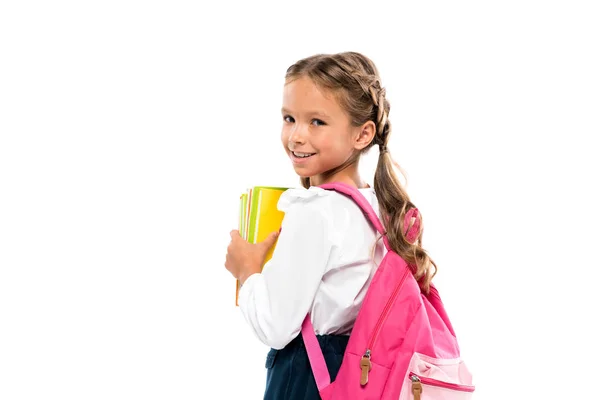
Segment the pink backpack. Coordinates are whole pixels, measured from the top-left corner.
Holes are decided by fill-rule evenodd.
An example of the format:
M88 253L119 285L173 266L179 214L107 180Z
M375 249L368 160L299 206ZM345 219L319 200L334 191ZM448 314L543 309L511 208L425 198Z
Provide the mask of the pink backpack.
M457 400L470 399L474 390L471 374L461 359L456 337L437 290L431 285L429 296L422 293L407 263L395 252L390 249L384 228L370 204L358 190L348 185L338 182L319 186L324 189L337 191L353 199L383 237L387 251L372 280L350 336L340 369L334 382L331 382L324 358L308 314L302 325L302 334L318 389L323 400L375 399L380 400L423 400L440 399ZM419 229L417 218L406 238L413 241ZM408 227L410 218L418 215L418 210L413 208L406 214L404 226Z

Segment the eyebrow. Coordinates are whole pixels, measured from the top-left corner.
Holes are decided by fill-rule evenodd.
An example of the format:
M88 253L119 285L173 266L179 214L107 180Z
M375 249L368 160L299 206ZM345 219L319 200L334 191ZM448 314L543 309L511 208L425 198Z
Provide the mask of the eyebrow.
M330 118L330 116L326 114L319 111L313 110L315 111L310 111L306 113L306 114L310 116L314 116L326 119L329 118ZM288 110L285 107L281 109L282 114L293 114L292 112Z

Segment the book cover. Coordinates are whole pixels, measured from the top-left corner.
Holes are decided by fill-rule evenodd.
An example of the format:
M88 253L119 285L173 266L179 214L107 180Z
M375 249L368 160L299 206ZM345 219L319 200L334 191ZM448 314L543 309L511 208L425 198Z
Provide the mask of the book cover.
M284 214L276 208L280 197L288 188L264 186L254 186L246 190L246 192L240 195L239 220L239 227L240 235L250 243L255 244L261 242L267 238L269 234L280 229ZM270 260L273 254L277 241L276 241L267 254L262 267ZM240 286L240 282L236 281L236 299L235 303L238 307L238 302Z

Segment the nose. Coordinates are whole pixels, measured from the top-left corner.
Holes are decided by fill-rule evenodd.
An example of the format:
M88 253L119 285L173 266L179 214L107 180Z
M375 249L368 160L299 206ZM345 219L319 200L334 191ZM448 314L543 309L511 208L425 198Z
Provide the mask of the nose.
M291 128L288 142L289 145L294 144L301 144L305 143L308 128L302 124L295 123Z

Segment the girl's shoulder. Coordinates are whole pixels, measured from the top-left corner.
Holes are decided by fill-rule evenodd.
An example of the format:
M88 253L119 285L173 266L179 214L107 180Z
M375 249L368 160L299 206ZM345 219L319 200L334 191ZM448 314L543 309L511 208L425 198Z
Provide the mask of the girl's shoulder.
M344 195L333 190L326 190L316 186L312 186L307 189L303 187L291 188L282 193L279 200L278 207L279 210L285 212L293 205L299 203L305 204L309 203L312 205L324 207L328 207L332 205L344 207L350 204L354 204L354 201L348 198ZM373 204L373 199L376 199L374 189L370 187L368 188L362 188L358 190Z
M307 189L303 187L291 188L282 193L278 202L278 210L285 212L294 204L299 203L314 203L315 205L331 198L333 191L323 189L315 186L312 186Z
M326 228L327 239L335 246L339 246L341 242L342 237L335 221L334 211L335 207L333 203L337 192L336 192L312 186L307 189L303 187L295 188L290 188L281 194L277 207L281 211L285 213L284 220L281 227L286 226L286 230L291 228L292 230L299 229L313 231L318 234L321 226ZM310 220L312 223L305 223Z

